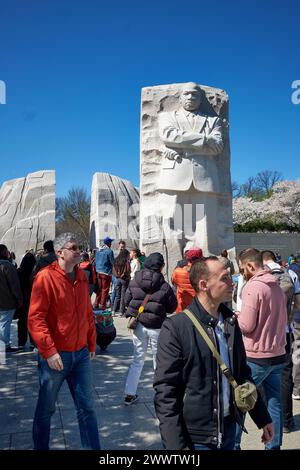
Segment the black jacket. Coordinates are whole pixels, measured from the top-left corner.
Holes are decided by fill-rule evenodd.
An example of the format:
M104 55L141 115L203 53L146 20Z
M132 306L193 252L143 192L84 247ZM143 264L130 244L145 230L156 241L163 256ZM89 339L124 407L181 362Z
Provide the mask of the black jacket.
M157 364L154 381L156 413L160 423L160 431L165 449L182 449L188 446L192 449L192 443L211 444L217 445L219 433L223 433L223 411L221 371L209 348L189 318L182 312L166 319L162 327L158 341ZM236 318L230 309L221 303L220 310L224 319L225 334L228 335L228 350L231 370L236 381L240 384L251 378L251 372L246 363L246 356L241 332ZM205 329L212 340L216 344L214 329L218 321L206 311L195 297L189 308L195 315ZM260 395L256 404L250 413L251 417L259 429L272 421ZM234 403L231 390L230 412L234 419L241 424L241 414Z
M142 305L145 298L148 293L152 293L144 308L143 313L139 315L139 320L146 328L155 329L160 329L162 324L166 317L166 313L173 313L176 309L177 305L177 301L173 291L169 284L164 279L163 275L160 273L146 269L136 272L134 279L130 282L125 295L125 306L127 307L126 316L137 316L138 312L138 308Z
M11 310L16 309L17 306L22 304L23 298L20 284L16 268L10 261L6 260L0 260L0 310Z
M48 266L58 259L55 253L53 252L51 252L46 255L44 255L40 257L35 265L31 275L31 281L33 282L34 277L35 277L40 270Z

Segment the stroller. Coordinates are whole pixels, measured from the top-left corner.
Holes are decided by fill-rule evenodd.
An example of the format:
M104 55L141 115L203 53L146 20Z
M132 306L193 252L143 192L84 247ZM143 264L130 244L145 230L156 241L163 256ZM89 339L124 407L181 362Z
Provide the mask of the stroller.
M111 311L101 310L93 310L96 328L97 337L96 340L97 344L101 349L101 350L105 351L108 345L115 339L116 335L116 329L114 325L112 316Z

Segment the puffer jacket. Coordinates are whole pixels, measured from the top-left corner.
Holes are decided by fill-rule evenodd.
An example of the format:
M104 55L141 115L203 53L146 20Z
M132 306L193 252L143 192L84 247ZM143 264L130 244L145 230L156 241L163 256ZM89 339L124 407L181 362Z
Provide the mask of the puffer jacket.
M69 351L71 352L78 351L87 345L90 352L96 352L96 332L89 293L87 280L84 272L79 268L75 267L75 280L73 284L68 275L60 267L57 261L39 272L34 280L31 297L28 319L28 329L41 355L46 359L51 356L60 351Z
M177 300L178 304L176 312L182 311L190 305L195 295L195 292L190 282L189 275L189 271L184 267L179 267L174 270L172 277L172 282L177 288Z
M173 313L177 306L177 301L173 291L169 284L165 281L163 276L161 273L152 271L147 269L145 269L136 273L134 279L130 282L125 295L125 306L128 307L126 313L126 317L133 316L137 316L139 307L142 305L147 294L152 293L144 308L143 313L139 315L139 320L141 324L150 329L160 329L162 324L166 317L166 313Z

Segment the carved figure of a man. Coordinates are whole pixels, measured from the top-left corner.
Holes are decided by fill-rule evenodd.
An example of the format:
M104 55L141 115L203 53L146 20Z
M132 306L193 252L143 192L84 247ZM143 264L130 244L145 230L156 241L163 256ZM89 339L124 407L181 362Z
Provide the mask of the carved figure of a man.
M162 169L158 186L160 190L166 190L187 191L193 185L197 191L218 193L222 192L219 184L217 167L215 161L215 156L221 153L223 149L223 143L221 123L219 117L210 117L200 112L203 91L195 83L189 83L184 86L180 96L180 108L172 112L161 113L159 117L159 132L161 139L164 144Z
M214 235L208 232L208 226L216 225L218 218L218 197L227 190L221 187L218 160L221 156L224 146L221 119L217 116L209 116L201 112L201 103L205 92L195 83L189 83L184 85L180 95L180 108L171 112L162 112L158 117L159 133L162 143L162 164L157 187L162 194L162 205L165 217L174 218L179 206L184 212L187 204L191 208L189 214L182 212L182 229L177 231L177 236L180 241L181 251L185 247L199 246L207 252L214 252L218 246L218 235L216 229ZM195 206L203 208L200 212L195 214ZM189 219L188 230L183 224Z

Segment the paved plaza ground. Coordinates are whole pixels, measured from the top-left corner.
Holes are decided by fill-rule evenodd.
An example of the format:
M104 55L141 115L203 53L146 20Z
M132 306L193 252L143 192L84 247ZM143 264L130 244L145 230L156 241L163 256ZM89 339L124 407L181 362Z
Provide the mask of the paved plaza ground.
M120 318L116 318L117 337L104 353L98 349L96 358L93 362L94 392L95 402L99 424L101 443L103 449L108 450L146 450L162 449L161 445L157 419L154 412L152 382L153 378L152 363L149 352L142 375L138 392L140 399L136 404L128 407L123 405L124 387L128 367L132 358L132 346L131 335L126 326L127 320ZM8 354L6 365L0 366L0 449L32 449L31 428L38 392L38 374L36 358L36 353L30 352ZM51 444L51 449L80 449L80 437L73 402L66 384L64 384L59 395L59 399L56 412L52 419ZM295 432L284 434L282 449L300 449L300 401L294 401L294 411L296 426ZM249 434L243 436L242 449L263 449L260 439L261 431L257 430L253 422L248 417L246 423ZM13 334L15 338L16 326L14 321L13 326Z

